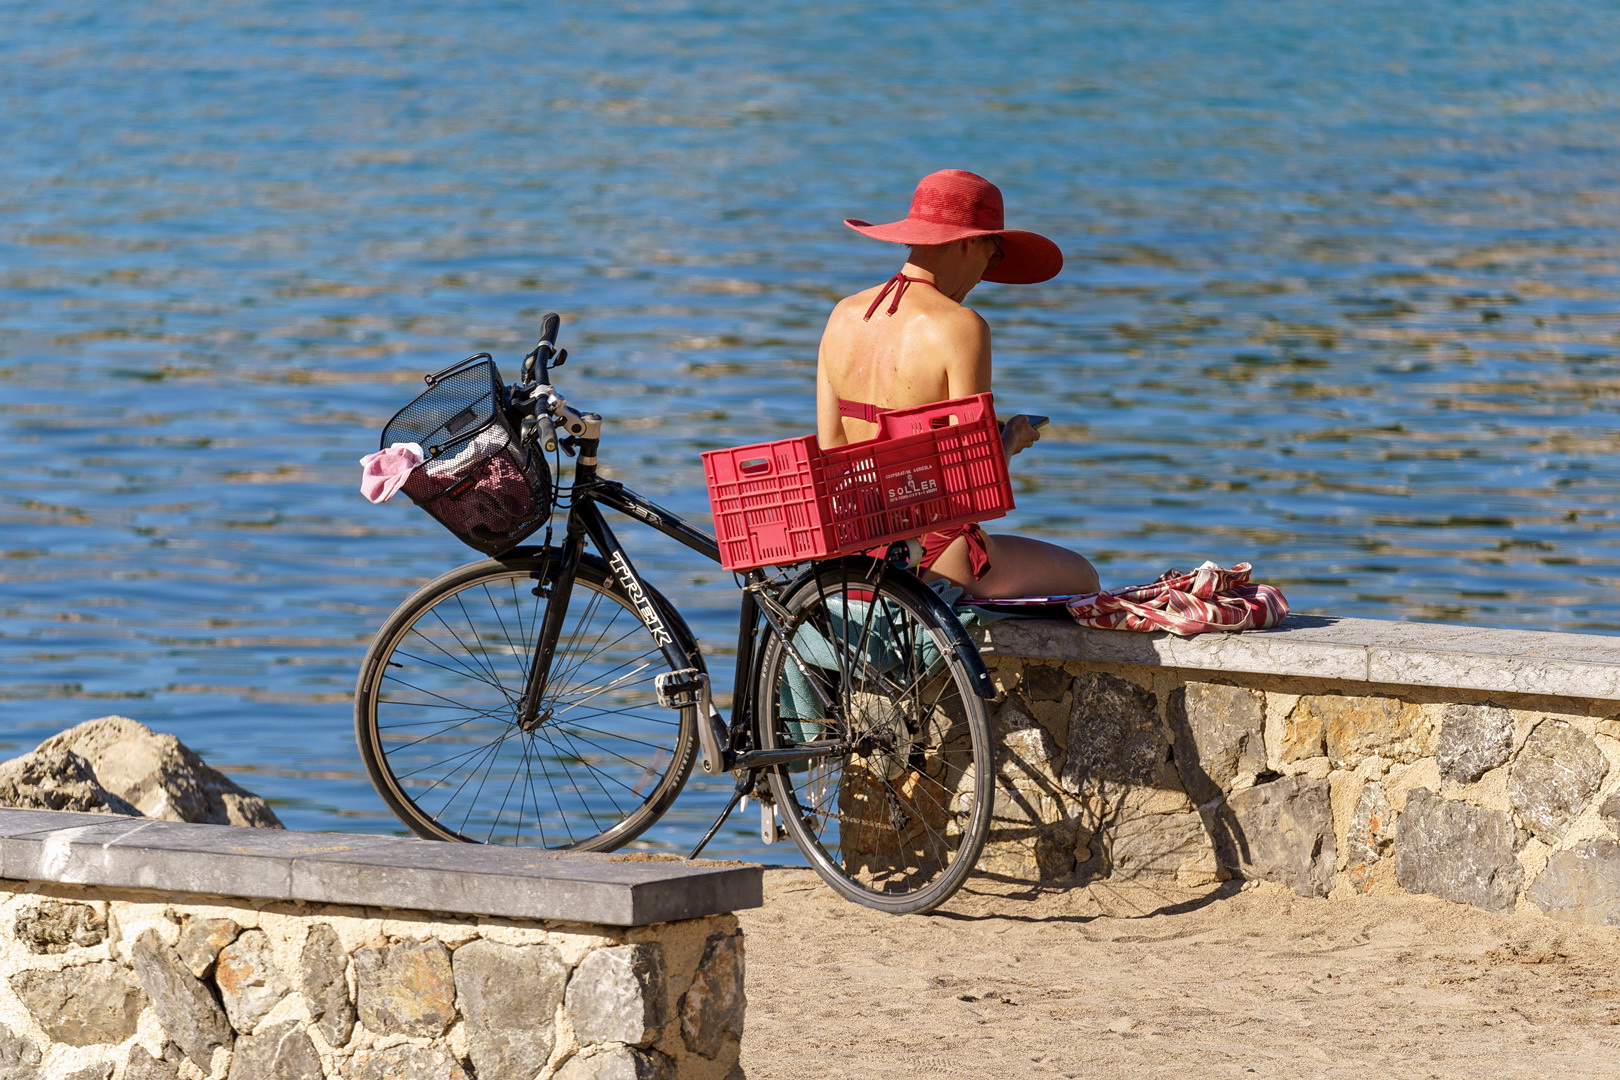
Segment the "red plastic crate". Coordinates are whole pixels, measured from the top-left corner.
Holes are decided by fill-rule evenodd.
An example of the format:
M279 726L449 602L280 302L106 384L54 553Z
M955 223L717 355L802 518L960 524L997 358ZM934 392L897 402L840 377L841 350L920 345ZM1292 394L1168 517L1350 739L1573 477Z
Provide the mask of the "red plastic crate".
M829 558L955 526L1000 517L1015 506L991 394L987 393L880 414L878 435L871 440L823 451L814 435L707 452L702 455L723 567L735 570Z

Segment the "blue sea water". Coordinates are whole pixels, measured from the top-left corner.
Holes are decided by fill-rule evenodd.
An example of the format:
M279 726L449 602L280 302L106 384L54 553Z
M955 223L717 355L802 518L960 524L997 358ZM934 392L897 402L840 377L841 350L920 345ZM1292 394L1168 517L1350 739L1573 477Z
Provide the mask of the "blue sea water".
M1000 409L1052 415L1042 443L1018 459L1016 529L1085 550L1114 585L1205 560L1250 561L1302 611L1601 633L1620 631L1617 451L1620 170L1620 8L1564 1L1418 0L1340 5L1278 0L746 4L738 2L357 2L0 0L0 547L0 751L21 752L63 726L115 711L173 733L274 803L293 828L396 831L358 766L348 700L369 634L415 585L474 554L403 501L373 508L356 494L357 461L426 372L483 349L514 367L545 310L564 313L565 393L609 418L603 456L612 474L682 513L707 520L698 451L808 431L816 340L831 303L892 273L898 251L851 234L840 219L902 217L915 178L941 166L975 169L1002 184L1012 223L1052 235L1069 256L1063 276L1040 287L983 286L971 300L993 325ZM674 544L625 526L639 563L724 658L735 608L729 578ZM678 847L711 817L720 791L695 783L651 841ZM738 822L712 851L781 859Z

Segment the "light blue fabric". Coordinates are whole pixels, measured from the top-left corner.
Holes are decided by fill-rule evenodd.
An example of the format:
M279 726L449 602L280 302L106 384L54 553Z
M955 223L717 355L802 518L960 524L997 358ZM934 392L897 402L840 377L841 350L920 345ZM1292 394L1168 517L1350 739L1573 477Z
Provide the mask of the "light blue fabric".
M835 601L829 611L832 635L843 642L848 655L860 650L854 659L872 673L883 674L899 668L906 659L894 642L894 619L906 617L903 609L887 606L872 614L869 601L856 601L840 604ZM791 721L816 717L820 710L808 679L788 657L778 691L780 716ZM820 631L805 624L794 634L793 647L806 664L835 672L839 667L832 642ZM940 651L929 636L915 644L914 670L932 670L940 660ZM966 607L956 607L957 615L966 626L997 621L1008 616ZM963 593L960 587L942 579L929 586L948 604L955 605ZM795 742L809 741L818 735L822 725L789 723L789 732Z

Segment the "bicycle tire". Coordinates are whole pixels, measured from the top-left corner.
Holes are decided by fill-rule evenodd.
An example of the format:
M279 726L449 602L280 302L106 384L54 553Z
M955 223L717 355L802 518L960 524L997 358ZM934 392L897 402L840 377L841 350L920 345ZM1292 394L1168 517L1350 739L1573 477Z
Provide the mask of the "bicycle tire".
M518 705L560 554L554 549L526 549L514 555L467 564L429 582L399 606L378 632L362 665L356 693L356 736L367 773L386 804L415 834L429 839L526 844L580 850L610 851L637 837L669 807L691 771L696 749L696 706L675 710L658 704L652 680L670 666L635 612L636 606L603 561L587 553L581 560L552 666L540 724L525 732L517 724ZM647 586L649 596L692 666L703 667L695 639L663 596Z
M863 560L847 560L814 566L790 589L783 603L790 618L781 635L766 633L759 666L757 740L767 750L831 739L851 744L849 753L771 769L770 784L784 828L819 874L840 895L867 906L899 914L928 912L951 897L974 869L989 832L995 782L994 757L986 706L974 689L977 679L955 650L937 599L915 576ZM824 716L812 683L828 698L833 716Z

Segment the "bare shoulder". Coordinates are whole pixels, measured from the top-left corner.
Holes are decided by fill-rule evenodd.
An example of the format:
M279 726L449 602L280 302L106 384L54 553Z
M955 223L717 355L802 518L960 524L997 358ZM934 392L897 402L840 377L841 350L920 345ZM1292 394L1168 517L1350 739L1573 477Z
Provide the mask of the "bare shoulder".
M977 349L988 344L990 333L989 324L975 309L953 303L943 304L928 312L929 317L926 321L927 332L934 343L940 346L958 349Z

